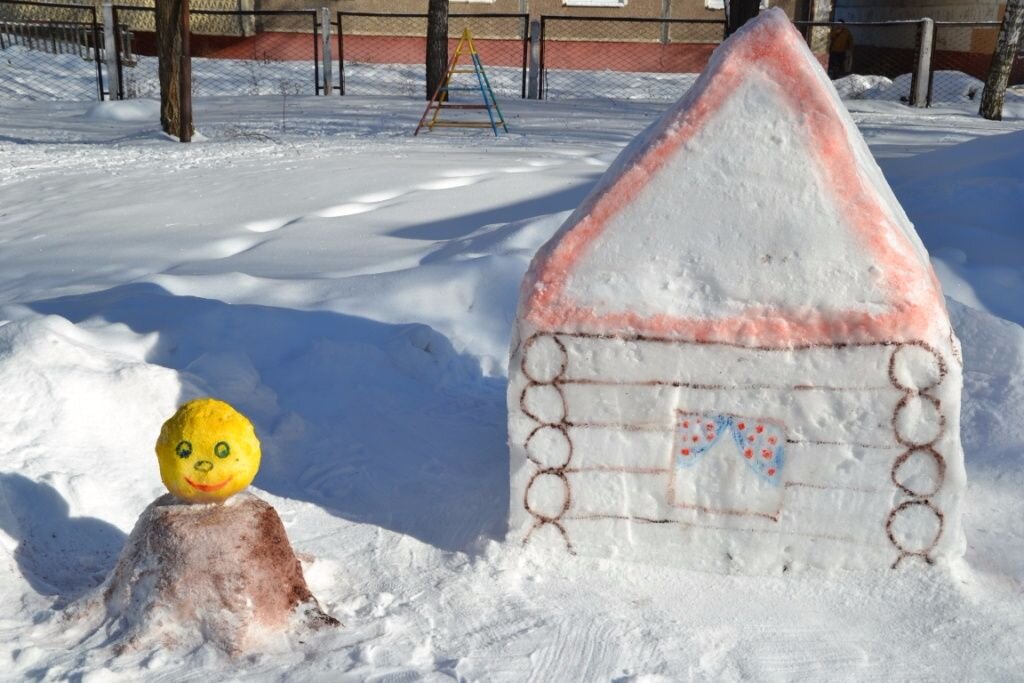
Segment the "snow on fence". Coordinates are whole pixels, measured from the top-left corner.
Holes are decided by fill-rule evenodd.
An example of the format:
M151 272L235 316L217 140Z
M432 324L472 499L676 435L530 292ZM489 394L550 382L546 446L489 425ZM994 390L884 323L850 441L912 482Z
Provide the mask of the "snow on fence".
M929 102L942 103L968 100L980 101L985 79L988 73L999 30L1000 22L935 22L932 51L932 67L929 88ZM1010 84L1024 84L1024 49L1016 57L1011 73Z

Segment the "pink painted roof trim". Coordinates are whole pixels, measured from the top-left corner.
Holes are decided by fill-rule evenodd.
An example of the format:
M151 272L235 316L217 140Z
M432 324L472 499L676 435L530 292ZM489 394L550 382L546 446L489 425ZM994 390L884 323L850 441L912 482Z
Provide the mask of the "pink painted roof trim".
M679 340L729 342L777 347L823 343L901 341L923 337L937 320L947 318L938 282L930 266L919 262L909 241L886 210L883 200L861 174L835 103L807 62L802 36L784 19L763 16L761 21L733 38L729 54L716 65L705 89L682 114L678 127L653 145L603 194L595 199L591 212L565 233L536 269L537 278L526 305L527 319L541 330L586 332L613 335L626 332ZM813 120L812 127L801 122L815 160L842 215L857 217L852 223L857 237L885 268L890 310L880 313L853 311L829 314L814 310L752 309L739 316L715 319L674 317L667 315L644 316L630 311L603 313L567 301L564 295L567 280L575 264L618 212L635 200L649 180L708 122L755 68L785 84L780 90L800 121Z

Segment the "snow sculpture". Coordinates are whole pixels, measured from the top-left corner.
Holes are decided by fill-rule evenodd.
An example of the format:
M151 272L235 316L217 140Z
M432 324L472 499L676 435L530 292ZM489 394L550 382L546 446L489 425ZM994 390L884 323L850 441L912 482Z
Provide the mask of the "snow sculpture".
M783 13L772 9L723 43L694 88L622 153L587 199L536 256L523 283L511 357L508 398L511 463L510 533L530 545L728 571L765 571L801 566L897 566L912 558L923 564L963 554L960 510L965 478L959 435L960 353L928 255L823 71Z
M181 500L193 502L220 502L242 490L252 482L259 468L261 454L260 445L251 422L226 403L210 398L201 398L186 403L163 425L156 447L162 481L171 493Z
M307 584L279 517L272 506L247 492L236 493L250 484L260 464L260 447L251 422L226 403L205 397L185 404L163 426L156 446L162 479L170 491L149 505L139 518L110 577L97 591L72 609L72 614L84 618L97 614L122 649L146 643L183 649L210 642L230 654L255 651L270 634L315 629L340 623L322 611Z

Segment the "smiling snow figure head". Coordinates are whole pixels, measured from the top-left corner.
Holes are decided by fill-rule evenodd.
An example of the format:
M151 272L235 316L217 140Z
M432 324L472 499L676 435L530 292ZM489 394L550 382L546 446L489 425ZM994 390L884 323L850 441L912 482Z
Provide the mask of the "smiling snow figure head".
M162 427L156 447L162 481L170 492L182 500L203 503L223 501L247 487L258 472L261 456L260 445L251 422L228 404L212 398L199 398L184 404Z

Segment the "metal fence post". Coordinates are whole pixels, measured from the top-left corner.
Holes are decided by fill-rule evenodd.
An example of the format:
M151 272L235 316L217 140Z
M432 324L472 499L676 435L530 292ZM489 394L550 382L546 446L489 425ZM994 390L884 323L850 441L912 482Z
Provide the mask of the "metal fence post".
M671 19L672 9L671 0L662 0L661 7L661 19ZM660 28L660 35L659 39L662 44L668 44L670 39L669 23L663 22Z
M343 96L346 94L345 70L345 60L343 13L339 11L337 16L339 51L339 94Z
M102 7L103 13L104 43L104 59L107 69L108 95L109 100L119 99L121 93L118 53L118 48L116 38L116 27L112 2L104 2Z
M323 67L323 95L333 95L333 83L332 70L333 62L331 42L331 20L330 9L327 7L322 7L320 11L321 25L321 32L323 43L322 53Z
M539 99L540 71L540 51L541 25L539 20L534 20L530 22L530 47L528 85L528 99Z
M930 18L925 18L920 20L917 50L917 58L911 86L911 105L917 107L929 107L929 96L932 61L932 52L934 32L934 21Z

